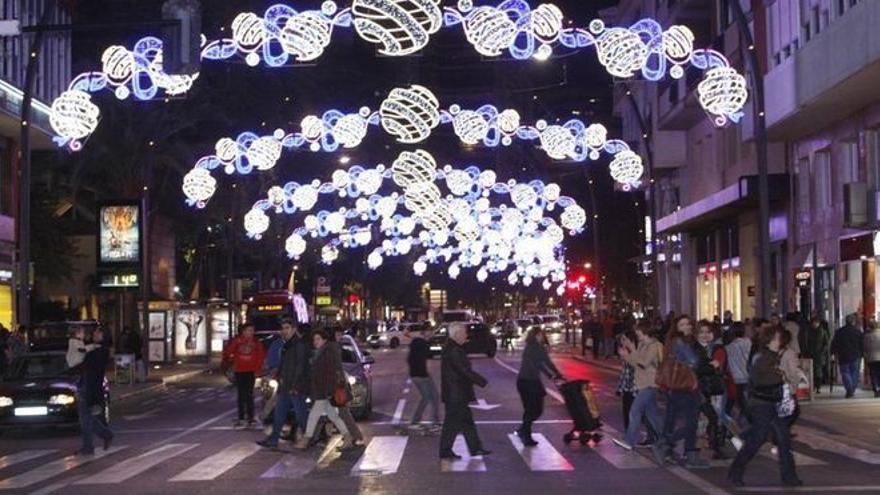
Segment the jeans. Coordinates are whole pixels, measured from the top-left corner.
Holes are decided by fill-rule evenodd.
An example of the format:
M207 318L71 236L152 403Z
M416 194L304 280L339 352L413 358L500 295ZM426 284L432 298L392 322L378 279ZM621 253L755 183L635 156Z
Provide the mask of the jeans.
M730 468L728 478L735 480L742 480L746 466L755 456L766 441L772 436L777 443L779 464L782 481L786 483L795 482L798 478L791 449L791 441L789 427L785 420L778 417L775 404L757 404L749 407L749 413L752 420L752 425L744 434L744 446L738 453Z
M481 441L477 432L472 413L468 403L462 402L456 402L452 403L445 403L445 416L440 441L440 455L451 452L453 447L456 436L460 433L463 434L470 452L472 454L483 449Z
M273 427L268 439L272 443L277 443L289 413L292 409L295 414L296 426L301 434L305 431L307 422L308 410L304 396L284 391L279 389L277 393L276 405L274 410Z
M420 400L413 415L411 422L413 424L417 424L421 422L423 413L427 406L431 405L431 417L434 424L440 424L439 403L438 394L435 384L429 375L424 377L411 377L412 382L418 390L420 395Z
M667 443L673 447L682 439L685 444L685 451L692 451L697 450L696 443L698 415L701 397L697 392L673 392L667 393L667 409L663 432ZM682 425L678 425L680 419Z
M658 389L653 387L649 387L639 391L635 397L629 412L629 423L626 433L626 442L632 446L636 444L638 433L644 417L649 426L654 432L658 432L662 431L661 418L657 400Z
M254 397L255 375L253 372L235 372L235 378L237 393L238 419L243 420L245 419L250 420L254 420Z
M622 411L624 426L624 431L628 430L630 423L630 414L632 406L635 396L632 391L626 391L621 393L621 399Z
M880 393L880 361L872 361L867 364L871 380L873 390L875 393Z
M305 434L306 439L314 437L318 422L321 417L326 416L345 437L349 434L348 429L337 408L331 405L328 399L315 400L312 406L311 410L309 414Z
M346 406L342 406L337 408L340 417L343 421L350 437L356 442L365 440L362 433L356 423L350 408Z
M532 424L543 414L544 398L545 392L542 382L538 380L527 380L517 379L517 389L523 405L523 421L520 430L520 435L526 438L531 438Z
M841 363L840 362L839 367L844 388L845 388L847 395L852 395L858 387L860 379L860 368L858 360L853 362Z
M611 357L615 355L615 337L604 337L603 342L604 351L604 355L606 358Z
M85 399L81 390L77 395L77 407L83 443L82 449L85 451L93 451L94 449L92 436L96 435L104 440L108 440L113 437L113 433L105 424L92 414L91 407Z

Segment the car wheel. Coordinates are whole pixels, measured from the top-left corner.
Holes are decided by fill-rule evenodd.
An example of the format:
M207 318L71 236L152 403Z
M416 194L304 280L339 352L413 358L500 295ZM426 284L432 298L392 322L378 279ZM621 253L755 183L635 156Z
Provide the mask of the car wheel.
M394 349L398 347L399 345L399 339L397 338L392 338L390 341L389 345L391 349Z

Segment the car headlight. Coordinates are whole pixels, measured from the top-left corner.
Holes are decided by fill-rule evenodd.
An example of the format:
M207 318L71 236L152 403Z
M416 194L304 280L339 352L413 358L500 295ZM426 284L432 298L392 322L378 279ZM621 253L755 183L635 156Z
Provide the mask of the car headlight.
M278 381L274 379L270 379L268 383L270 388L273 390L277 390L279 386L279 385Z
M357 379L356 377L351 375L347 375L347 380L350 385L354 385L357 383Z
M59 405L66 406L71 405L75 402L75 398L73 395L65 394L57 394L59 395L54 395L49 398L48 403L50 405Z
M4 396L0 396L0 407L10 407L12 406L14 402L12 398L10 397Z

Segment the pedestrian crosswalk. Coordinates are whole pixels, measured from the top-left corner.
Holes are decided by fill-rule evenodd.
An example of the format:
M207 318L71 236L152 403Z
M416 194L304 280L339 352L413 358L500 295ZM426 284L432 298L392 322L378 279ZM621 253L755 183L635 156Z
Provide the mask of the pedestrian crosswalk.
M420 469L441 473L487 473L509 470L511 463L521 463L513 467L539 473L561 473L594 468L597 455L613 467L620 470L659 469L649 458L637 452L626 452L606 440L590 447L573 444L565 447L538 433L534 435L539 445L525 448L515 434L507 435L502 449L489 457L468 457L464 440L460 435L455 442L454 451L463 455L463 459L424 462L436 453L436 439L395 435L376 435L362 448L346 453L336 452L339 437L334 438L323 452L281 452L262 449L254 443L239 439L221 449L215 444L189 443L169 443L144 450L118 445L106 451L98 449L93 457L72 455L56 458L60 451L52 449L25 450L0 456L0 491L28 488L44 482L64 480L73 485L116 485L131 482L141 477L182 486L186 483L212 481L222 477L272 479L301 479L328 469L343 476L387 476ZM798 466L825 466L825 461L796 451L795 456ZM712 466L719 468L729 465L729 461L713 461ZM776 457L768 450L760 455L771 461ZM609 427L605 434L618 433ZM95 463L96 470L86 466Z

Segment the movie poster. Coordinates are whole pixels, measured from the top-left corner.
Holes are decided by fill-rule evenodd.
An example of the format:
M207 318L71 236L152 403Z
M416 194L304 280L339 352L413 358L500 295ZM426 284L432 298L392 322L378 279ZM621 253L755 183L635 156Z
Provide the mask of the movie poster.
M207 329L206 312L204 308L181 309L176 312L174 325L175 331L175 357L181 358L207 355Z
M99 261L103 264L137 264L140 260L140 224L139 205L110 205L101 207L99 218Z
M212 334L212 341L211 348L212 352L219 352L223 350L224 342L228 340L230 337L229 312L227 308L218 307L211 309L210 313L211 319L210 325Z

